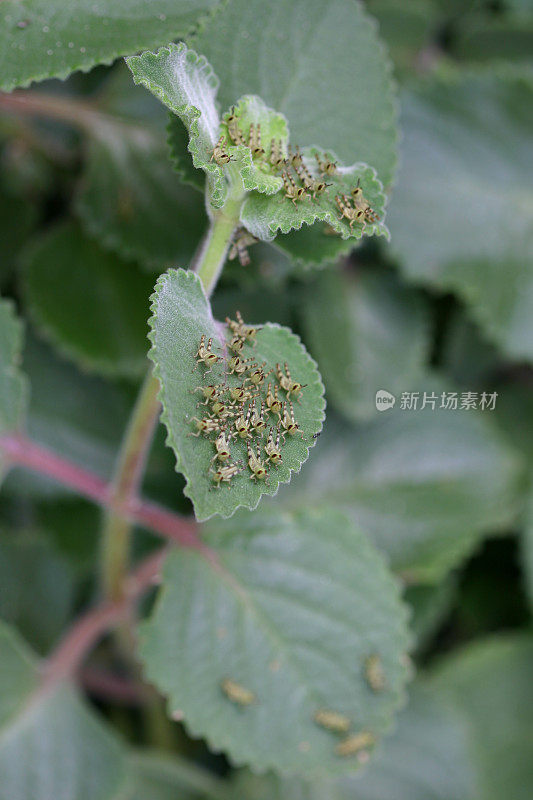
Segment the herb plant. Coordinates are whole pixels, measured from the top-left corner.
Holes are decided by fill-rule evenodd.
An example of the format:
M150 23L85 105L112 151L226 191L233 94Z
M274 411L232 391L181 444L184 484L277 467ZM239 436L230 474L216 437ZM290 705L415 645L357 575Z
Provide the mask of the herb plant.
M523 3L482 4L475 10L442 3L339 0L153 0L2 1L0 12L0 448L0 800L225 800L349 800L504 800L531 797L532 643L528 603L533 595L533 533L531 492L533 296L530 132L533 84L527 58L533 18Z

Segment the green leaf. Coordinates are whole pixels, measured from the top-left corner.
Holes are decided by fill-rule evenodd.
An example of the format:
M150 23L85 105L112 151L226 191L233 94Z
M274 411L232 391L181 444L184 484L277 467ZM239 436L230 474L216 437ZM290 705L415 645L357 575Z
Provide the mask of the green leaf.
M169 165L165 142L153 131L143 128L103 121L92 127L85 169L76 199L76 210L89 234L125 259L140 260L147 268L162 269L177 263L189 263L206 226L205 203L197 194L183 187Z
M34 203L30 203L27 199L23 199L9 194L0 185L0 236L2 243L2 251L0 255L0 285L4 285L9 277L17 260L19 250L26 241L35 226L37 216L37 211Z
M60 357L43 342L29 332L24 353L24 369L30 379L32 389L28 413L27 427L30 438L107 479L111 477L120 441L134 401L134 394L123 386L119 387L99 378L82 373L70 363ZM53 496L70 494L70 490L35 473L17 469L9 474L2 490L21 496Z
M225 135L225 143L232 143L227 124L228 115L233 112L238 118L238 124L244 136L245 145L227 146L227 152L236 162L239 173L242 179L244 190L249 191L255 190L266 195L276 194L283 186L283 179L278 175L274 174L273 170L265 159L254 161L251 150L248 146L248 133L252 124L259 127L261 138L262 146L268 154L272 140L281 143L282 150L286 151L289 136L287 122L284 116L267 107L261 98L254 95L249 95L242 98L232 107L231 112L226 112L222 117L221 134Z
M455 40L451 42L451 50L454 56L465 61L516 60L530 61L533 48L533 18L530 7L530 15L507 15L488 19L480 14L464 21L457 29Z
M204 57L189 49L182 43L177 44L172 43L155 53L146 52L139 56L129 57L126 61L132 72L135 83L143 85L159 98L163 103L181 119L189 132L190 139L188 147L195 167L206 171L210 188L210 199L215 208L223 205L227 192L227 185L223 169L211 160L213 149L219 137L219 117L215 102L219 81L211 66Z
M47 338L62 352L85 368L107 375L136 376L142 372L146 364L146 320L152 279L136 267L103 250L93 241L85 237L76 224L67 222L47 232L25 255L25 295L34 319Z
M375 170L363 163L358 163L348 167L338 166L336 174L327 177L327 182L332 185L314 199L307 193L301 201L293 202L285 196L285 190L271 196L252 192L245 200L240 213L241 222L254 236L267 241L272 240L279 231L285 234L304 225L312 225L317 221L325 222L344 239L359 239L364 235L370 236L375 235L389 237L388 228L380 221L369 223L352 225L340 215L334 198L338 195L348 194L360 182L364 197L377 215L379 221L383 218L386 200L381 183L377 178ZM323 151L317 148L305 148L301 148L304 162L315 180L319 176L315 154L323 158ZM335 160L335 155L329 154Z
M353 273L330 271L323 274L307 288L303 308L306 338L323 374L328 394L335 406L349 419L356 421L371 418L378 414L375 400L377 391L383 389L397 395L416 386L428 354L429 337L427 308L418 294L404 287L394 274L378 271L373 266L367 271Z
M19 370L23 337L23 329L22 324L15 314L12 301L0 299L0 433L12 431L20 427L26 410L28 393L28 385L26 377Z
M388 213L393 245L405 275L428 286L458 293L487 333L509 356L533 359L533 205L531 195L530 129L533 122L533 84L527 76L521 79L518 73L481 72L463 75L453 73L445 78L431 80L420 89L405 94L403 100L403 124L404 128L401 175Z
M386 43L395 67L395 74L406 77L413 73L416 69L420 69L420 59L423 48L432 46L435 31L443 22L439 19L438 8L433 0L405 0L401 3L391 0L368 0L367 5L368 11L375 16L379 24L379 32Z
M389 727L393 710L398 707L407 673L402 658L408 642L404 612L395 583L372 546L343 515L326 508L321 511L300 512L240 513L237 521L209 523L205 528L203 546L171 553L166 562L161 592L152 618L142 626L141 654L148 679L167 695L170 715L182 719L192 735L205 737L212 749L226 752L234 764L249 764L257 771L273 768L283 773L313 775L342 773L356 769L359 760L339 757L334 750L339 738L313 721L314 712L323 708L341 711L353 720L354 730L371 730L377 737ZM373 692L365 681L365 658L376 652L381 657L387 684L382 692ZM250 705L240 706L222 693L221 682L228 677L257 695Z
M81 700L71 686L62 684L50 690L38 692L36 665L31 655L17 635L6 626L0 623L0 772L2 779L0 786L0 800L71 800L108 800L117 796L125 778L125 762L122 744Z
M230 0L221 11L207 20L190 43L208 58L220 79L219 99L223 108L229 107L245 94L257 94L268 104L287 116L293 143L318 145L336 152L344 163L362 161L374 167L386 188L392 182L396 160L396 113L389 64L383 47L377 35L375 22L367 16L361 4L342 0L279 0L274 4L266 4L260 0Z
M283 464L269 470L268 483L253 480L246 464L248 459L245 441L237 437L231 441L231 462L242 460L244 470L229 483L230 488L215 489L209 471L214 452L213 441L202 436L197 438L189 436L196 431L192 418L201 416L205 406L198 407L199 395L192 392L198 386L224 382L224 369L220 363L204 377L205 366L196 367L195 356L202 335L213 338L213 346L219 349L229 341L228 330L214 320L200 280L194 273L183 270L170 270L159 278L152 300L151 339L153 347L150 352L161 386L160 398L163 405L163 419L168 429L168 442L177 457L176 469L184 474L187 481L185 493L193 502L197 519L204 520L216 513L228 518L238 507L256 508L262 493L275 494L279 483L288 483L293 471L298 471L315 442L313 436L321 430L324 414L323 386L315 364L305 350L298 337L286 328L271 323L259 328L255 347L246 344L244 357L253 357L255 363L267 362L266 370L288 361L293 379L308 385L303 390L301 404L295 403L295 416L303 435L288 436L282 451ZM261 389L261 399L265 400L268 381L276 383L275 376L269 376ZM275 427L279 418L267 412L268 424ZM240 386L243 380L231 377L228 385ZM265 440L253 438L254 449L257 441L265 445Z
M358 243L352 239L344 239L337 235L335 231L325 224L316 223L312 226L303 226L300 230L291 231L287 234L283 235L278 234L275 240L274 247L290 257L296 266L304 269L309 268L323 267L337 262L341 256L348 254Z
M521 558L526 592L529 600L530 606L533 612L533 485L529 488L525 519L525 525L521 537Z
M73 583L71 573L65 562L55 554L49 545L33 536L17 531L15 536L9 536L4 533L0 541L0 617L16 627L39 652L46 653L57 640L62 632L72 610L73 594ZM73 524L71 519L70 531L73 535Z
M466 733L464 724L459 716L427 691L423 684L415 685L411 693L409 705L399 715L396 729L393 734L385 738L373 761L362 774L325 782L306 782L296 779L283 779L270 773L266 776L255 776L246 770L239 773L234 783L235 796L249 800L368 800L469 800L474 797L474 777L466 749Z
M54 77L64 78L76 70L88 71L97 64L110 63L118 56L157 46L171 39L185 35L191 31L201 14L215 7L218 0L157 0L148 4L142 0L99 0L93 3L86 0L72 0L66 7L63 0L2 0L2 24L0 31L0 90L9 91L17 86L27 86L32 82Z
M470 752L479 775L479 788L476 797L480 800L500 800L507 797L516 800L529 800L533 792L533 740L531 736L533 725L533 687L531 679L531 666L533 662L533 638L529 635L514 634L479 641L446 659L437 671L432 684L448 702L453 701L468 723Z
M153 750L135 750L130 758L131 790L121 800L207 800L230 800L225 790L225 781L190 761L175 754L168 754Z
M169 120L167 128L167 142L175 172L177 173L182 183L186 184L193 187L203 194L205 190L205 177L203 173L195 168L192 159L191 155L188 150L189 135L187 129L180 119L171 113L169 116Z
M412 614L410 622L410 627L416 641L416 648L418 652L426 648L449 614L456 597L457 584L456 575L452 573L439 583L435 585L416 585L407 587L404 596L404 600L410 607Z
M516 512L522 486L522 463L487 418L489 412L431 410L429 406L424 411L390 410L376 421L365 425L353 426L328 415L328 423L320 438L316 455L288 491L280 495L279 502L290 508L317 506L324 502L332 503L349 514L353 520L387 555L394 569L405 572L412 581L435 582L467 556L483 534L510 524ZM429 393L449 389L429 379L423 389Z

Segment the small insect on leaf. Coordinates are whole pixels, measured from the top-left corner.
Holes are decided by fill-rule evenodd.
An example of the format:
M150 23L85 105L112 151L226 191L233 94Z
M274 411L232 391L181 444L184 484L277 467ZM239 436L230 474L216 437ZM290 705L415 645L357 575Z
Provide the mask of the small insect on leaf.
M250 257L248 251L248 247L258 242L258 239L243 228L240 228L236 233L231 247L228 254L229 260L234 260L237 256L242 267L250 265Z
M338 755L343 757L356 755L367 748L372 747L375 743L375 736L367 730L359 733L350 735L344 739L336 746L335 750Z
M371 654L365 661L365 674L367 682L373 691L378 692L385 690L386 682L385 675L382 662L380 656L377 654Z
M317 724L327 729L337 733L346 733L350 729L351 723L350 719L341 713L329 710L319 710L314 714L314 719Z
M202 334L199 347L195 355L196 361L197 362L193 370L194 371L198 366L200 364L211 367L216 363L222 361L222 357L218 356L212 352L212 336L205 345L206 335ZM206 371L211 372L211 369Z
M337 171L337 167L336 163L331 161L325 154L324 159L320 159L319 155L315 152L315 157L317 161L318 167L322 175L334 175Z
M221 135L214 149L210 160L214 160L219 166L224 166L229 163L233 158L227 153L225 136Z
M231 701L242 706L247 706L255 702L256 698L255 693L231 679L227 678L222 680L221 685L222 690Z
M215 485L213 488L219 489L222 482L226 482L229 490L231 487L231 479L240 472L241 472L244 466L242 461L233 463L221 465L215 470L211 469L209 474L210 474Z
M254 453L250 442L247 442L248 464L251 474L250 479L255 481L262 480L268 485L268 472L264 462L261 460L261 444L258 440L256 453Z
M285 171L281 176L283 180L285 192L284 196L292 201L295 206L297 205L296 201L304 198L305 194L305 190L303 186L298 187L290 174Z

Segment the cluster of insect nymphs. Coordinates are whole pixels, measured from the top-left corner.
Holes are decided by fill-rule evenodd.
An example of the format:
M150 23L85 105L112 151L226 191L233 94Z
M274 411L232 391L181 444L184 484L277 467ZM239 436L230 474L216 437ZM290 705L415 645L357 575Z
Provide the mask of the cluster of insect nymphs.
M312 717L315 723L340 738L335 748L335 753L341 757L355 756L360 763L366 763L369 758L369 750L373 748L376 742L375 734L365 730L353 732L351 719L343 713L329 709L318 709ZM364 660L364 670L367 683L371 690L377 693L382 691L387 687L382 663L378 654L372 654ZM242 707L250 706L257 701L256 693L231 679L225 678L220 684L222 690L229 700Z
M219 356L214 351L211 337L206 343L206 335L202 335L195 357L197 363L195 369L201 366L207 375L215 364L223 362L225 369L222 381L199 386L193 391L201 393L203 397L198 404L206 408L204 415L190 419L197 431L188 434L197 437L201 435L211 438L214 449L209 472L215 489L225 482L230 489L232 479L248 466L251 480L268 482L269 469L283 463L282 449L287 437L298 435L303 439L304 434L295 418L293 399L299 402L305 386L293 379L287 362L282 366L278 363L267 371L267 362L259 363L252 357L243 357L245 345L254 347L257 329L245 324L238 311L236 321L225 318L231 337L228 356ZM247 463L232 460L231 441L246 443ZM273 372L276 378L264 384ZM234 385L229 383L230 375Z
M325 154L321 157L315 152L316 166L313 176L305 162L298 146L293 150L289 144L287 153L281 139L271 139L269 146L265 148L262 143L261 124L250 123L248 131L243 131L239 124L239 118L233 107L226 120L227 129L231 144L247 146L250 150L252 158L262 169L281 175L283 182L284 196L296 206L298 202L307 199L315 200L323 194L328 194L328 188L334 184L326 182L328 177L339 175L338 165ZM345 219L353 231L353 224L361 224L363 231L367 223L375 223L380 219L364 196L359 180L349 194L336 194L334 199L340 214L340 220ZM246 231L241 230L235 239L229 258L234 258L238 255L242 265L246 266L250 261L246 247L258 240ZM226 166L232 159L227 150L228 142L222 133L213 151L211 158L220 166Z

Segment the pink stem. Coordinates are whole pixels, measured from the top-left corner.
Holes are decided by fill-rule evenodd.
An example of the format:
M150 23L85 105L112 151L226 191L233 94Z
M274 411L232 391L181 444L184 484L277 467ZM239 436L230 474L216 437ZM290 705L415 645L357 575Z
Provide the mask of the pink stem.
M20 434L11 434L0 437L0 450L10 466L22 466L47 476L72 489L103 507L122 514L126 517L183 546L202 550L203 546L198 535L196 522L185 519L155 504L136 498L130 498L123 504L114 502L109 485L96 475L56 455L51 451Z
M128 616L132 606L148 588L158 582L163 561L167 551L163 548L143 562L127 579L124 594L119 602L108 602L96 607L80 618L66 635L56 650L49 658L44 668L42 689L46 689L76 673L87 651L92 648L103 633Z

